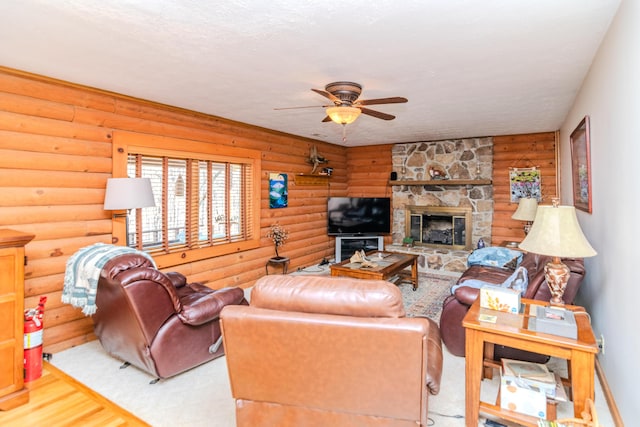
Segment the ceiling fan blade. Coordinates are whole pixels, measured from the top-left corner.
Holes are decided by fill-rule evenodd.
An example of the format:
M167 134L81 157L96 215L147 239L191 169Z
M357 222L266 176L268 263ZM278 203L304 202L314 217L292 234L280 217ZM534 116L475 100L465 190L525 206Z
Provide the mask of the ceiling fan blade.
M330 117L328 116L327 116L321 121L324 122L328 122L332 121Z
M377 111L366 108L360 107L361 112L364 114L381 119L386 120L391 120L395 119L395 116Z
M342 102L339 98L328 92L322 90L314 89L312 88L311 90L327 98L333 102L334 102L334 104L338 105L342 104Z
M389 98L384 98L364 100L356 101L355 105L367 105L384 104L401 103L405 103L409 101L406 98L402 97L387 97Z

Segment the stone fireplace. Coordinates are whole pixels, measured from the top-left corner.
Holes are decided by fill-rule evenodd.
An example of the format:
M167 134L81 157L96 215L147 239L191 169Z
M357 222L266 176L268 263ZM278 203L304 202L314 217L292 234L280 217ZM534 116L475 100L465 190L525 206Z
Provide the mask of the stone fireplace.
M394 144L392 151L393 170L399 178L392 183L393 224L392 231L393 239L392 250L422 254L419 260L420 269L457 273L466 270L466 259L469 253L477 244L480 239L490 243L493 212L493 188L492 184L493 138L486 137L414 143ZM404 237L412 237L415 244L411 247L402 246Z

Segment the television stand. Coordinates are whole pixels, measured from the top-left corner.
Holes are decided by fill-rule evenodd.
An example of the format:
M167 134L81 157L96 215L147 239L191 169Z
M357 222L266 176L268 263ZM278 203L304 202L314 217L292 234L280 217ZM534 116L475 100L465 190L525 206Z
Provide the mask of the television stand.
M351 257L356 251L363 250L367 252L374 250L383 251L384 249L384 241L383 236L374 236L336 236L335 241L335 263L339 263Z

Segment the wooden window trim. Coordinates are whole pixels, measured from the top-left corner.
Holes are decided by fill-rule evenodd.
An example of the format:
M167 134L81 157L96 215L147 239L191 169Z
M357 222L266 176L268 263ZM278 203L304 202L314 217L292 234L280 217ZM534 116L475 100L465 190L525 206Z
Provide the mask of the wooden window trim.
M251 206L246 206L253 214L251 227L253 231L252 239L227 243L204 248L186 249L166 254L154 254L154 259L159 268L169 267L214 257L258 248L260 244L260 197L261 155L260 151L191 140L134 133L122 131L116 131L113 136L113 177L127 177L127 161L129 153L138 153L155 156L179 157L231 162L243 162L251 165L252 171L252 198L250 202ZM125 218L113 218L113 237L119 242L126 242L126 229Z

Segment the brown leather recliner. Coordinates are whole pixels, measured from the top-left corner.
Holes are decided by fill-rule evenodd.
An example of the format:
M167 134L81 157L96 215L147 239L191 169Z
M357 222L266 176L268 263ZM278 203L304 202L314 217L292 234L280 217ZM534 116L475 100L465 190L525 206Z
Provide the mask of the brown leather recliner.
M217 291L197 283L187 284L184 275L175 272L165 274L157 270L145 256L131 253L114 257L103 266L98 283L96 299L97 311L93 316L94 330L102 345L108 353L145 371L158 378L171 377L224 354L219 323L219 315L223 307L230 304L247 304L241 288L226 288Z
M466 286L461 286L455 290L454 294L449 296L444 300L440 323L442 338L449 352L457 356L465 356L465 330L462 325L462 321L470 307L479 296L479 289ZM528 286L522 297L530 299L549 301L552 296L544 276L544 265L553 258L531 253L525 253L520 265L527 269L528 277ZM473 265L466 270L458 280L458 284L463 283L467 280L475 279L494 284L501 284L512 274L514 270L489 266ZM572 304L585 274L583 259L561 259L571 271L563 298L566 304ZM494 356L497 360L504 357L541 363L547 362L548 356L536 354L502 346L495 346Z
M323 427L328 426L427 426L427 395L438 393L442 370L442 346L437 324L428 318L406 318L401 293L395 285L385 281L331 277L291 276L265 276L257 282L252 292L250 306L227 306L222 310L221 321L232 394L236 402L236 426L256 427L287 426Z

